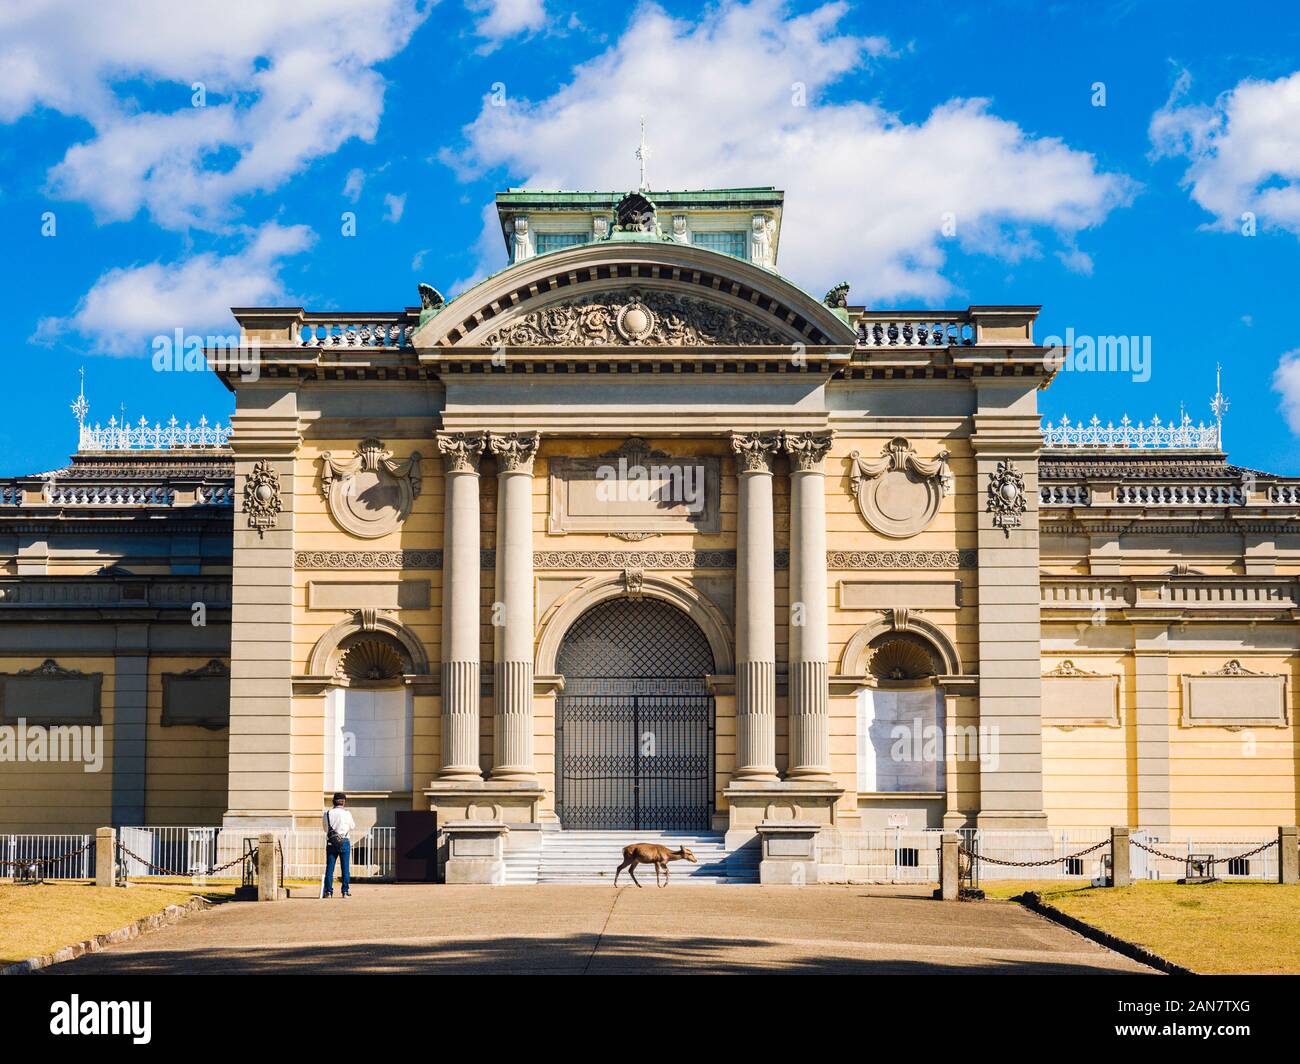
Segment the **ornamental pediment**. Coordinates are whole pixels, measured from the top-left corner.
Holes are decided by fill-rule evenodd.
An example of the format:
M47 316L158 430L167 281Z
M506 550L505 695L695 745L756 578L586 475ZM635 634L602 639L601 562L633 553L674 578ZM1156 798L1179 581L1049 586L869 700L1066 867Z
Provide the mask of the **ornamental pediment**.
M491 333L483 341L487 346L528 347L646 346L651 347L781 345L798 342L804 338L744 310L709 299L667 290L630 288L587 293L528 312Z

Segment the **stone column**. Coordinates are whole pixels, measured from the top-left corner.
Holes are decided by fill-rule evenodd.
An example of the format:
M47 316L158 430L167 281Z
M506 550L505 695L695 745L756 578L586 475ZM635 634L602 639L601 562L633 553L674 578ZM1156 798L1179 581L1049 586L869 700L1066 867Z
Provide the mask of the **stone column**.
M790 506L791 551L789 576L790 596L789 662L789 758L787 778L829 777L829 720L826 525L823 461L832 441L831 431L784 434L783 448L790 458L791 495Z
M493 608L494 640L494 694L495 698L493 779L536 781L533 754L534 593L533 582L532 473L540 437L538 432L491 434L490 447L498 462L496 601Z
M441 780L481 780L479 760L480 697L480 533L479 464L486 442L485 433L439 433L437 443L445 463L445 489L441 653Z
M737 748L733 780L775 781L775 623L773 491L771 463L781 441L777 433L732 434L731 445L737 456L738 487L736 595L735 599Z

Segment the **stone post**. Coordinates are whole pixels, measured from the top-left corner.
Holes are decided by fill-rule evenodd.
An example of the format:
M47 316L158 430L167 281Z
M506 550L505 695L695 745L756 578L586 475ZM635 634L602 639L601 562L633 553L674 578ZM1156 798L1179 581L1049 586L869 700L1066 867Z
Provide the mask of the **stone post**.
M539 442L538 432L491 434L490 447L498 462L498 478L496 598L493 609L494 637L494 694L495 698L493 779L536 781L533 759L533 696L534 620L532 496L533 465Z
M818 823L807 821L765 821L756 826L761 841L760 880L761 885L782 885L801 886L818 882L817 840L821 827Z
M502 822L491 821L457 820L442 824L442 831L447 843L447 859L444 869L444 882L448 884L475 884L502 885L505 880L504 850L510 827Z
M95 842L95 886L100 887L116 887L116 870L117 866L116 837L115 829L108 827L97 828Z
M1130 856L1130 829L1126 826L1112 827L1110 835L1111 870L1110 887L1126 887L1132 884Z
M485 433L440 433L436 439L445 464L445 492L441 651L441 778L445 780L481 780L479 757L480 699L480 531L479 464L486 442Z
M736 595L736 678L737 746L733 780L777 781L775 762L775 576L772 461L781 440L777 433L732 434L731 445L737 456L738 484Z
M789 661L789 759L787 778L829 778L829 721L826 524L823 461L832 441L832 432L785 433L782 444L791 461L790 527L791 531Z
M940 878L940 896L943 901L954 901L960 899L960 854L961 836L953 832L945 832L941 837Z
M1295 884L1300 882L1300 829L1295 825L1278 827L1278 882L1285 884Z
M275 835L271 833L261 833L258 837L257 862L257 898L258 902L279 900L280 896L276 872L276 858Z

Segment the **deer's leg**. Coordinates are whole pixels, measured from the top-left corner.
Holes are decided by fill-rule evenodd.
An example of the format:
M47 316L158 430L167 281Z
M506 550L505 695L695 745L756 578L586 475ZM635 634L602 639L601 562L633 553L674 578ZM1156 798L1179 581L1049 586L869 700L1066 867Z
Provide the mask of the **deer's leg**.
M664 862L662 868L663 866L664 880L662 886L668 886L669 870L668 862Z
M640 888L641 884L635 875L635 869L636 865L634 861L629 868L629 873L634 883Z

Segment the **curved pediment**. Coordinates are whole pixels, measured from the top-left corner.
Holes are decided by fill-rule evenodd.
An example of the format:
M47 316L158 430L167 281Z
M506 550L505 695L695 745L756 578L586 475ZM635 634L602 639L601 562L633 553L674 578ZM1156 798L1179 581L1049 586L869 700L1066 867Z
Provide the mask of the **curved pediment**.
M775 273L726 255L666 240L611 240L535 257L513 265L457 298L420 326L413 338L415 347L530 347L545 348L851 345L856 341L853 329L835 312Z

